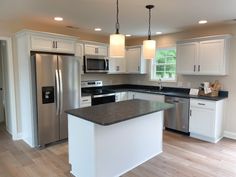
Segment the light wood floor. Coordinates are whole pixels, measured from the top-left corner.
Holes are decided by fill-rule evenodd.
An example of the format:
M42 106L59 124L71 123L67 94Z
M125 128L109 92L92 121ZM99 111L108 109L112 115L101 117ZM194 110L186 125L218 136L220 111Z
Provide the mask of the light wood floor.
M160 155L152 159L121 177L236 177L236 141L224 139L217 144L212 144L193 139L188 137L168 132L164 132L164 152ZM0 177L70 177L67 155L67 143L52 146L42 150L30 149L24 142L20 141L13 142L8 134L4 130L0 129Z

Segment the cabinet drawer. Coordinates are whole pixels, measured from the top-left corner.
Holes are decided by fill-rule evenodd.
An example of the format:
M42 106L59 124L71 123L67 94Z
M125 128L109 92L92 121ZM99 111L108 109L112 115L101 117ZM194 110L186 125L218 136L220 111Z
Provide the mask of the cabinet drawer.
M84 96L86 97L81 97L81 102L80 100L81 104L90 103L91 103L91 96Z
M215 109L216 105L216 102L214 101L210 101L199 99L190 99L190 106L192 107L196 107L208 109Z

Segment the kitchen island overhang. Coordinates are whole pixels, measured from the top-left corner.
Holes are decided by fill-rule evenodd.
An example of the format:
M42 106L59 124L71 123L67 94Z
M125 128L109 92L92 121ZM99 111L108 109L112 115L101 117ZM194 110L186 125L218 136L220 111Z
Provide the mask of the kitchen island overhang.
M118 177L157 155L162 152L163 126L163 110L173 107L171 104L141 100L129 100L117 103L111 103L85 108L71 110L67 111L68 115L69 141L69 162L71 165L71 173L77 177Z

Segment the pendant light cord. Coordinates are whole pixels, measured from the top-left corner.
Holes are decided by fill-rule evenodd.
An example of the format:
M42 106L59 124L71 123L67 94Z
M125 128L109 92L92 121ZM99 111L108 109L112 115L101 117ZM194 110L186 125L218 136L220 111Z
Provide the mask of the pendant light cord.
M149 22L148 35L148 40L151 40L151 9L149 9Z
M117 5L117 9L116 18L117 19L116 24L116 34L119 34L119 30L120 26L119 21L119 4L118 0L117 0L116 5Z

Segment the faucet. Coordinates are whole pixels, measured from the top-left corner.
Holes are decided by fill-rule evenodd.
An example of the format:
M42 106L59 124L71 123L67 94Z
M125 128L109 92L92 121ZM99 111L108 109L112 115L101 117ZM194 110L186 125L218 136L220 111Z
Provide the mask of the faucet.
M162 84L162 80L160 78L158 81L159 90L160 92L163 88Z

